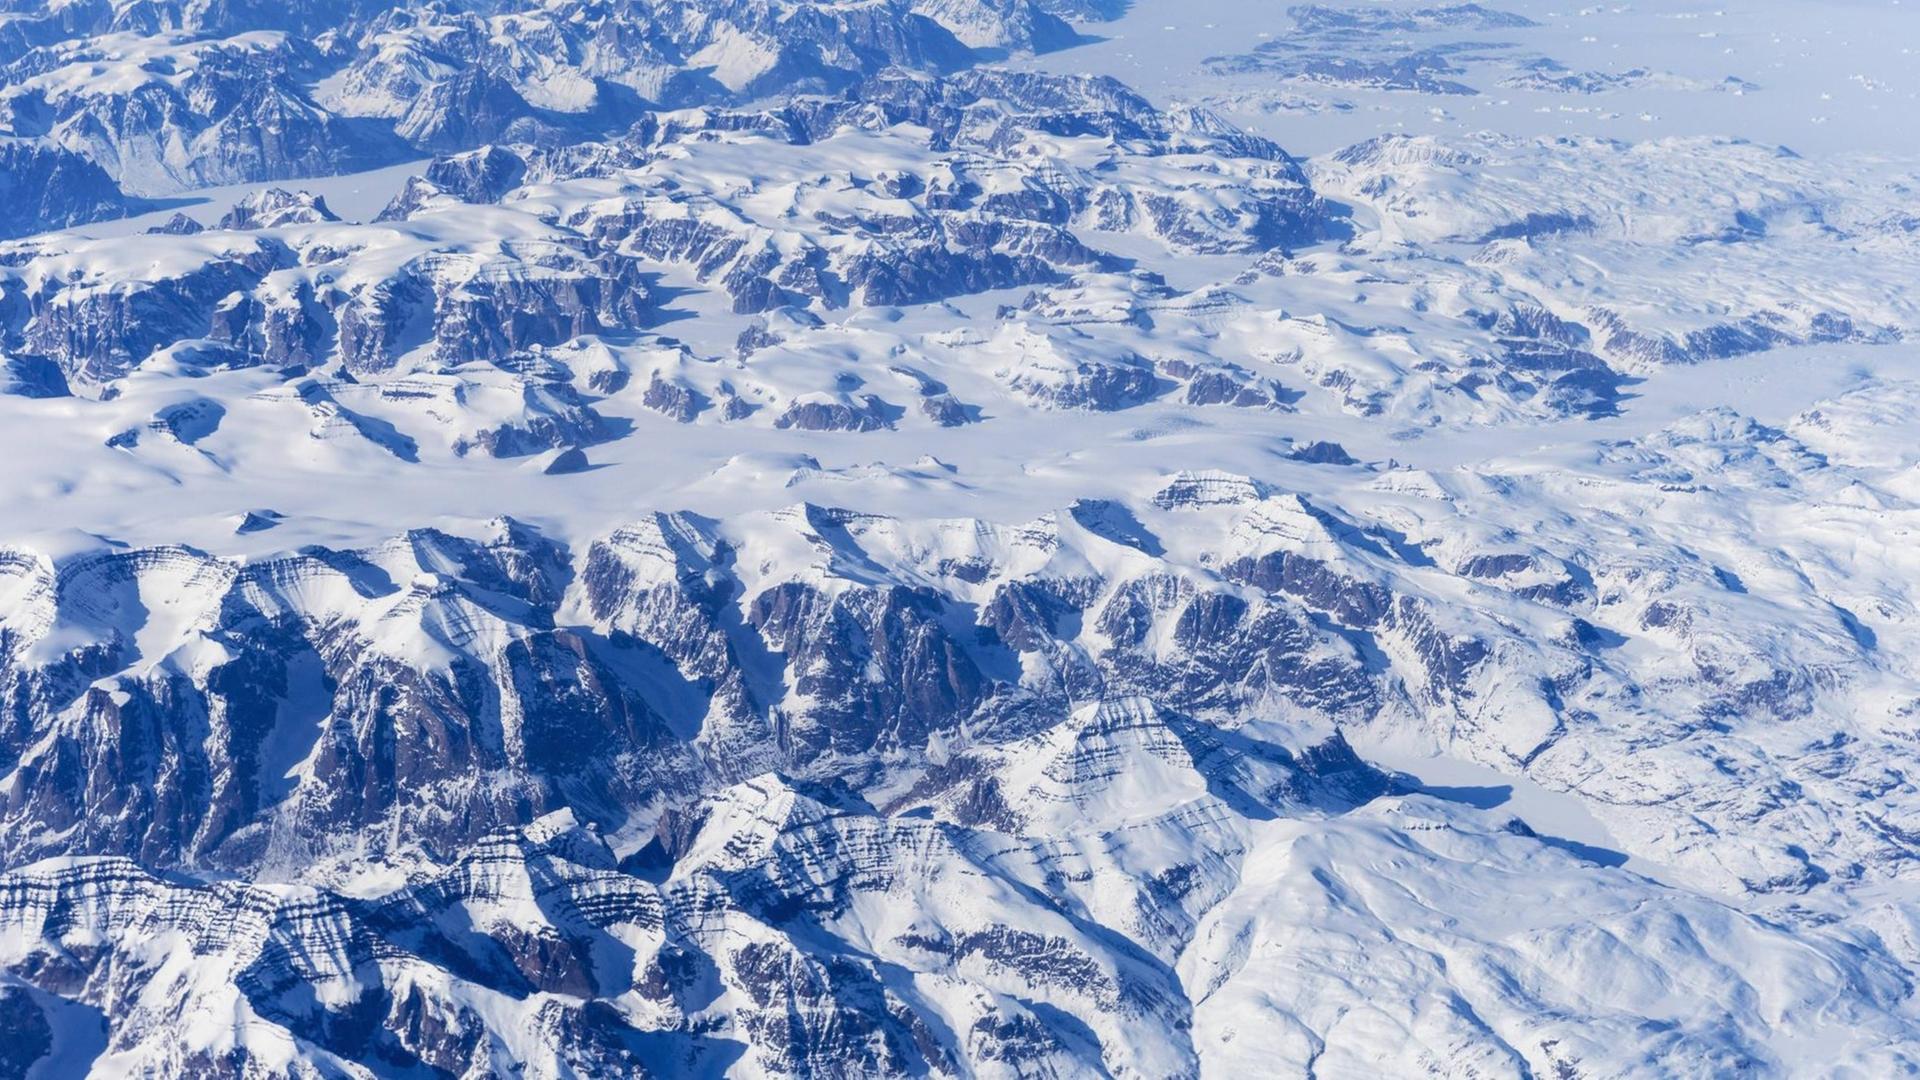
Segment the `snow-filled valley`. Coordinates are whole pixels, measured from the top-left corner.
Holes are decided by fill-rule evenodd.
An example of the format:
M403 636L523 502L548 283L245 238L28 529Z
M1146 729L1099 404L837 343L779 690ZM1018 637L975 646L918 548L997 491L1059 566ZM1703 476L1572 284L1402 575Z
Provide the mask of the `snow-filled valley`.
M1920 128L1912 124L1920 8L1797 0L1563 10L1543 0L1252 5L1243 0L434 0L0 0L0 586L0 1076L771 1076L1888 1077L1920 1067Z

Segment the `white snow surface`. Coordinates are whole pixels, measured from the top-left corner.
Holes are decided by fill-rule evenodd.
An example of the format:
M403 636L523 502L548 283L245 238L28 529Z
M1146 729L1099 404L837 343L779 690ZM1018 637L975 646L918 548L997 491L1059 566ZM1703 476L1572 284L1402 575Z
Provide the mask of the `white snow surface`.
M240 571L317 546L361 552L400 587L370 602L344 576L305 572L270 600L422 671L504 654L526 629L464 592L416 529L490 541L508 518L578 553L606 540L671 579L681 551L727 543L746 598L784 582L924 584L983 605L1009 579L1113 583L1148 573L1211 589L1231 562L1285 552L1418 602L1435 636L1488 644L1465 689L1433 689L1418 636L1383 632L1365 648L1388 693L1363 717L1283 710L1204 718L1234 734L1300 750L1340 730L1362 758L1402 776L1401 789L1352 811L1246 816L1149 701L1086 702L1049 730L1004 743L958 736L926 754L981 754L1008 797L1006 821L945 828L960 811L914 793L928 760L863 773L877 816L831 814L772 774L718 790L661 894L843 847L886 849L894 884L853 901L817 931L910 971L911 993L961 1031L991 1005L1090 1018L1113 1075L1510 1076L1920 1076L1920 419L1920 5L1863 0L1591 5L1502 0L1530 29L1389 32L1389 44L1498 39L1581 72L1648 72L1588 95L1512 86L1510 60L1461 62L1478 95L1454 98L1209 66L1292 33L1284 7L1236 0L1138 0L1079 47L1011 61L1019 69L1114 74L1160 105L1198 104L1301 155L1314 190L1343 207L1350 235L1263 254L1236 247L1254 193L1290 184L1241 159L1135 154L1099 135L1031 134L994 157L931 149L921 129L848 130L804 146L749 131L703 133L587 178L531 178L495 205L436 200L397 220L373 220L420 165L300 182L343 218L239 232L210 227L256 185L187 194L189 205L6 244L0 291L78 305L267 249L285 252L262 289L370 295L415 272L449 292L593 277L578 239L626 212L688 219L793 260L847 263L880 243L835 216L921 212L880 181L971 172L988 194L1050 183L1164 197L1188 209L1208 235L1078 213L1066 231L1131 264L1084 268L1057 282L898 306L812 302L762 316L737 314L718 276L684 260L636 254L671 318L644 332L587 333L531 350L570 390L412 338L385 372L198 366L188 341L49 399L0 392L0 625L33 666L112 640L131 644L126 677L201 677L225 656L210 632ZM1140 1002L1059 986L1037 993L978 956L932 960L901 941L1005 925L1072 944L1115 986L1165 968L1185 995L1175 1043ZM205 963L160 935L143 940L148 991L192 1001L186 1052L243 1045L265 1065L333 1061L260 1016L225 983L248 959L230 947ZM1581 346L1627 378L1613 408L1571 411L1493 375L1514 310L1582 328ZM30 87L45 95L130 90L192 61L182 41L108 40L84 87L68 67ZM379 866L334 859L276 888L379 896L451 869L415 850ZM395 960L388 980L417 980L522 1038L498 1060L543 1054L526 1002ZM51 1065L128 1077L170 1066L147 1044L93 1048L90 1017L68 1004ZM583 425L582 403L606 425L578 472L555 468L556 451L491 451L502 431ZM767 67L764 43L720 36L687 60L732 87ZM262 750L290 792L310 782L308 700ZM870 396L893 410L875 430L809 430L780 420L803 406L862 408ZM1091 499L1118 503L1155 539L1150 551L1100 535L1070 510ZM1146 912L1123 887L1192 864L1209 881ZM1255 406L1194 403L1195 371L1279 391ZM1139 369L1157 390L1116 409L1089 405L1084 384ZM407 102L346 82L317 97L357 116L398 116ZM439 919L537 926L540 905L513 894ZM542 107L574 112L593 88L563 71L540 83ZM711 403L683 423L646 400L663 383ZM977 416L947 427L919 408L936 384ZM4 884L79 874L83 861L14 869ZM378 58L396 86L415 57L397 35ZM210 229L192 236L146 235L178 208ZM41 931L8 929L0 964L30 956ZM729 971L702 1015L721 1016L744 1000ZM1108 644L1090 617L1061 641L1091 653ZM602 631L575 585L559 618ZM730 922L701 932L757 941L778 931ZM1302 449L1337 442L1354 464L1317 464ZM633 928L635 972L663 946ZM850 512L825 540L809 508ZM99 569L132 551L152 553L135 573ZM749 352L735 343L756 325L779 339ZM1233 782L1278 784L1254 761Z

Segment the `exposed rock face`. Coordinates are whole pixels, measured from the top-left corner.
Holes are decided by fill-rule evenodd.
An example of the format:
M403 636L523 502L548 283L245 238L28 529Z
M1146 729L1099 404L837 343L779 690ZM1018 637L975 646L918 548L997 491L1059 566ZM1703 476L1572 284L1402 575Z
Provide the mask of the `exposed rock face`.
M822 400L797 400L773 422L776 428L791 428L810 431L870 431L892 426L891 416L900 412L897 408L872 395L865 395L856 400L848 401Z
M363 850L378 822L405 821L406 851L454 850L489 830L567 806L611 832L650 800L700 791L702 775L771 766L798 769L853 754L922 750L967 728L1033 729L1091 693L1150 693L1173 708L1221 712L1289 698L1338 715L1368 708L1382 688L1284 600L1256 604L1159 579L1000 580L991 562L953 582L960 592L799 576L750 588L722 569L750 555L696 518L662 518L592 546L577 573L567 553L512 522L484 543L422 531L373 552L318 552L241 567L182 549L93 556L69 564L16 560L13 579L35 597L5 627L7 714L53 722L57 747L8 751L29 798L11 811L14 862L62 851L123 852L167 864L258 870ZM768 524L830 551L891 544L900 524L803 505ZM189 659L201 645L152 641L138 613L164 592L199 609L222 658ZM684 689L660 699L634 673L660 663ZM562 603L582 604L597 620L587 634L553 625ZM1457 660L1430 676L1438 694L1464 687L1472 664ZM464 631L441 647L414 640L415 628L458 622ZM1397 619L1383 596L1354 611L1369 628ZM1047 521L1010 537L1017 546L1060 544ZM1098 630L1100 645L1058 639L1068 617ZM1141 644L1168 633L1187 659L1157 658ZM1348 602L1289 582L1277 586L1336 608ZM218 716L224 737L204 744L189 733ZM960 626L962 596L980 596L977 625ZM88 640L48 653L71 622ZM1030 653L1029 675L1011 677L1007 662ZM704 734L689 744L681 733L691 720Z
M143 275L146 279L128 288L100 287L98 283L47 281L33 303L37 311L17 332L26 351L56 362L68 378L97 383L111 382L166 348L190 339L209 337L213 315L225 298L257 286L282 258L285 250L269 242L253 241L195 246L196 259L177 264L174 271ZM172 243L195 244L194 238L168 238Z
M1028 2L825 5L791 3L686 5L633 0L570 11L535 0L482 6L395 6L363 0L297 0L284 4L212 4L157 0L127 10L92 1L10 13L0 41L0 115L14 134L45 137L71 156L9 160L24 175L63 176L87 186L6 226L15 234L110 216L117 201L109 177L130 191L158 195L193 187L327 175L398 161L420 151L468 150L493 141L547 142L616 133L654 107L673 109L806 90L835 90L892 67L935 73L955 72L974 60L976 47L1025 53L1060 47L1078 38L1057 16Z
M465 154L437 157L427 168L423 179L437 189L450 193L463 200L476 203L496 203L507 193L520 185L527 172L526 163L514 153L496 146L489 146Z
M0 208L0 240L126 215L138 200L129 200L103 169L84 156L67 149L32 140L0 139Z
M534 108L506 81L482 69L464 71L430 87L417 97L396 125L396 133L417 149L435 151L462 149L494 141L541 141L542 133L539 122L533 118Z
M819 328L815 311L925 303L979 292L1117 273L1124 264L1076 236L1143 231L1176 252L1258 251L1327 234L1335 219L1280 149L1217 122L1160 112L1113 81L987 72L938 81L894 72L861 83L837 99L808 100L768 114L706 111L636 126L626 139L589 153L578 147L494 146L438 159L370 225L343 224L320 197L273 187L248 196L203 237L184 217L154 233L166 269L120 266L108 240L23 267L9 292L32 300L0 313L27 353L49 360L90 393L100 393L154 356L192 349L200 366L316 368L336 359L350 372L367 375L425 362L519 367L529 354L595 334L639 331L657 320L648 265L675 266L728 293L737 312L777 314L794 325L754 342L759 349ZM1050 408L1116 410L1140 404L1176 385L1190 403L1285 408L1289 391L1241 367L1181 360L1156 366L1124 349L1085 350L1077 335L1053 333L1036 349L1015 332L1001 339L1016 355L1000 375L1015 392ZM845 177L837 209L812 208L811 181L796 190L794 213L749 214L719 199L719 177L682 175L679 153L713 138L773 139L798 170L822 142L884 138L912 157L933 153L926 179ZM802 430L890 429L902 408L877 395L788 387L761 421ZM647 408L688 421L717 401L723 421L752 414L736 387L721 386L711 369L649 372ZM974 408L935 380L918 382L919 414L944 427L970 423ZM517 235L503 244L480 239L459 220L475 204L496 204ZM1029 139L1078 138L1087 165L1035 160ZM556 214L512 197L535 190L559 190L565 208ZM1126 139L1118 171L1100 163L1113 153L1098 137ZM594 195L602 178L621 177L626 196ZM1028 308L1048 318L1073 319L1036 298ZM1177 190L1156 178L1169 167L1184 171ZM75 258L90 269L77 277L62 268ZM1139 276L1142 297L1165 286Z
M1336 465L1351 465L1356 463L1354 458L1338 443L1320 440L1295 448L1294 455L1297 459L1317 464Z
M0 1077L965 1076L1894 1076L1919 1074L1920 760L1920 569L1903 540L1920 527L1920 387L1866 349L1920 328L1913 178L1886 158L1814 163L1741 141L1387 135L1305 162L1204 107L1158 105L1113 79L975 64L1075 42L1068 21L1120 14L1100 0L0 0L0 234L0 488ZM1296 33L1210 65L1272 81L1462 96L1499 51L1408 40L1548 28L1477 4L1292 8ZM1647 89L1649 72L1572 73L1534 57L1528 93ZM213 183L248 187L170 218L54 233ZM1783 399L1845 373L1845 388L1790 419L1752 420L1714 393ZM1739 358L1797 346L1817 351L1776 396ZM434 156L411 176L293 180Z
M176 212L166 222L148 229L149 234L158 235L193 235L203 231L205 227L196 220L183 213Z
M326 223L340 220L327 206L324 199L305 191L291 192L277 188L270 188L247 196L222 218L217 227L230 230L248 230L280 227L290 225ZM190 236L192 231L177 228L169 231Z
M98 17L99 23L67 31L77 34L34 49L11 66L0 92L0 108L10 112L13 131L40 135L92 160L129 191L160 195L185 188L336 173L388 161L401 145L397 140L315 105L301 85L325 60L293 34L239 32L265 29L261 24L232 26L230 39L209 25L204 38L191 33L159 36L148 49L136 38L109 35L111 10L103 5L66 5L66 11ZM152 31L183 22L179 4L169 4ZM296 22L298 13L253 11L247 14L268 21ZM88 71L113 78L83 77Z
M1738 941L1741 955L1793 954L1807 973L1774 990L1811 1004L1858 960L1845 945L1790 939L1780 926L1555 853L1542 856L1523 826L1497 830L1440 800L1405 796L1338 738L1291 751L1129 698L1111 698L1018 740L946 758L884 808L842 783L771 773L720 785L661 814L641 847L624 858L576 813L519 805L524 823L475 835L447 862L400 885L350 895L305 885L206 884L154 874L121 857L61 857L0 874L0 918L15 979L0 995L9 1060L24 1067L49 1055L56 1010L64 1039L110 1015L118 1059L160 1076L214 1070L299 1073L275 1063L290 1039L323 1061L372 1072L543 1069L589 1072L940 1073L970 1068L1193 1074L1251 994L1295 996L1315 1030L1333 1031L1338 1010L1314 1005L1315 995L1351 991L1345 977L1297 967L1301 952L1360 933L1400 964L1493 953L1501 979L1529 982L1586 1023L1633 998L1631 973L1689 980L1714 971L1744 996L1767 984L1765 973L1653 934ZM725 558L705 521L661 517L610 537L590 558L591 604L615 603L621 620L702 610L701 578L674 575ZM526 761L586 767L610 742L579 737L608 716L587 701L608 687L547 666L552 656L533 646L509 666L566 697L551 703L568 723L523 745ZM1447 942L1415 949L1352 891L1384 903L1410 865L1488 898L1482 922L1394 913L1392 926ZM1870 965L1844 1009L1847 1053L1897 1066L1870 1046L1900 1031L1898 972ZM402 750L419 720L451 703L404 681L383 691L393 721L392 766L369 759L365 776L401 789L429 763ZM1733 1032L1681 1009L1657 1044L1691 1056L1754 1045L1780 1020L1740 1007ZM659 639L660 656L684 668L720 659L734 627ZM552 571L501 551L469 568L538 596ZM1605 978L1571 993L1546 976L1593 934L1628 944L1581 951ZM1489 1044L1489 1019L1455 1012L1422 1048ZM1590 879L1570 929L1538 879ZM1308 868L1281 883L1243 874L1282 851ZM422 746L461 757L489 752L436 725ZM843 612L871 632L921 601ZM210 1009L246 1018L235 1036L217 1036L190 1021ZM1634 1059L1648 1049L1582 1042L1581 1060ZM1389 1000L1365 1006L1383 1018L1424 1015ZM1504 997L1478 989L1482 1009L1509 1009ZM1275 974L1279 940L1298 975ZM1366 1054L1334 1034L1337 1054ZM1481 929L1522 922L1521 935Z
M23 551L8 560L11 606L0 634L9 767L23 796L6 810L8 857L15 862L71 853L128 854L160 865L297 875L366 856L431 864L487 832L562 807L613 835L665 804L768 769L833 777L847 760L880 760L960 781L956 740L995 746L1052 729L1083 703L1142 697L1200 759L1214 760L1207 726L1273 714L1355 723L1392 709L1442 710L1461 717L1559 715L1573 696L1623 693L1596 659L1606 640L1569 613L1593 611L1587 572L1537 551L1475 551L1454 563L1459 581L1499 590L1574 627L1549 644L1524 638L1512 619L1462 612L1416 582L1432 560L1395 550L1312 502L1227 473L1173 475L1147 511L1091 503L1017 527L897 520L809 505L726 523L681 514L654 517L572 552L511 521L479 540L419 530L376 550L306 552L242 565L177 547L48 559ZM1725 672L1701 700L1794 713L1808 673ZM1757 827L1766 818L1725 818L1771 874L1823 872ZM138 436L200 442L221 418L182 405ZM1162 529L1207 539L1206 570L1175 570L1159 560ZM1705 641L1683 603L1649 605L1641 632ZM1307 798L1296 782L1245 780L1240 784ZM1016 807L1014 794L982 792L983 805ZM162 600L170 613L164 630L148 614Z
M586 471L590 463L583 450L577 447L570 447L555 454L544 466L543 472L549 475L562 475Z

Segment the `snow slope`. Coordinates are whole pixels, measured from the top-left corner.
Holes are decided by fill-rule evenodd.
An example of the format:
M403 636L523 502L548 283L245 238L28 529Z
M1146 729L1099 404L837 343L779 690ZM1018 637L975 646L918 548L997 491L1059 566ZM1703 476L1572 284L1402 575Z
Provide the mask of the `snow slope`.
M1920 465L1911 418L1920 395L1920 149L1890 116L1912 93L1901 6L1769 0L1695 11L1504 4L985 4L297 3L285 7L0 3L0 84L13 180L74 175L72 200L37 200L0 257L0 915L0 1061L24 1075L490 1076L695 1075L1903 1076L1919 1073L1920 691Z

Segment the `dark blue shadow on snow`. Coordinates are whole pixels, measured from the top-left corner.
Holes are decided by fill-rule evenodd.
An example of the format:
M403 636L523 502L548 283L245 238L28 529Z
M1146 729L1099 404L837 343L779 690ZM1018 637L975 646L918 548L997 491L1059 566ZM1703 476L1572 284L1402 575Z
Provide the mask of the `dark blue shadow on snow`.
M1422 793L1444 800L1461 803L1485 810L1499 807L1510 800L1513 790L1510 785L1468 786L1422 785L1417 789Z
M1560 837L1538 834L1534 836L1542 843L1565 851L1577 857L1604 867L1618 867L1624 865L1629 857L1625 853Z
M1513 791L1511 785L1460 786L1422 785L1417 790L1423 794L1485 810L1497 808L1510 801ZM1621 852L1562 837L1541 834L1517 819L1512 823L1515 831L1602 867L1619 867L1626 863L1628 856Z

